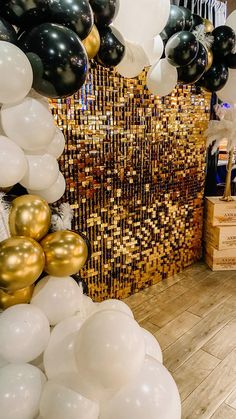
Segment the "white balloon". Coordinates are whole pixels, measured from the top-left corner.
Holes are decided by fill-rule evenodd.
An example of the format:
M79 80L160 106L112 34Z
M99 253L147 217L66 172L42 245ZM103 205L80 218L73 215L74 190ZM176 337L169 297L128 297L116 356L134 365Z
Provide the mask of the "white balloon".
M47 152L47 153L52 155L57 159L62 155L65 147L65 138L62 132L58 127L52 141L48 146L46 150Z
M226 25L230 27L236 32L236 10L234 10L228 17L226 21Z
M229 75L228 80L226 84L221 90L217 92L217 96L224 102L231 104L236 104L236 88L235 90L236 82L236 70L234 69L230 69L229 67Z
M52 331L51 334L48 346L52 344L55 345L59 345L63 339L64 339L74 333L79 331L84 321L83 318L82 320L79 313L66 319L55 326Z
M53 184L57 181L59 173L59 166L57 160L52 156L48 154L43 155L25 155L28 162L28 168L25 175L21 180L21 185L30 190L34 191L38 191L50 188Z
M105 402L115 395L117 390L111 389L105 389L100 386L97 386L92 382L87 381L86 383L80 375L78 371L74 372L64 373L57 375L52 379L59 384L76 392L91 400L101 403Z
M48 146L53 139L56 131L56 126L51 113L40 100L35 99L31 97L26 97L23 101L12 105L5 105L2 107L1 116L2 124L5 134L22 148L25 150L32 151L42 149Z
M99 405L93 401L89 400L81 395L52 381L48 381L45 386L42 396L40 404L40 412L44 419L98 419L99 411Z
M49 320L50 325L55 325L69 317L73 316L78 309L78 302L81 296L82 291L79 287L75 280L71 277L60 277L46 276L38 283L34 289L33 295L30 303L41 309Z
M11 140L4 136L0 136L0 187L7 187L12 186L19 182L25 174L27 170L28 166L27 160L22 150Z
M171 66L166 59L162 59L156 64L151 67L147 75L147 86L150 92L155 95L161 96L165 96L171 93L175 87L177 83L178 75L176 67Z
M144 339L146 348L146 355L151 357L161 363L163 363L163 358L162 351L158 342L154 336L148 331L146 329L142 328L143 334Z
M46 148L38 150L36 150L33 152L29 152L26 154L34 154L38 155L49 154L53 156L57 159L62 155L65 147L65 138L61 130L57 127L53 138Z
M134 316L131 309L130 309L128 305L123 302L119 300L113 299L109 299L111 300L106 300L99 304L98 305L98 309L99 311L106 310L114 310L122 312L126 314L132 318L134 318Z
M42 311L33 305L21 304L9 308L2 313L0 319L0 355L10 363L14 363L29 362L37 358L45 349L48 343L50 335L50 329L48 320Z
M53 330L50 338L49 343L44 353L44 365L46 373L49 379L54 378L63 373L72 373L77 371L77 367L74 348L77 335L82 325L83 321L79 315L69 318L58 324Z
M83 307L82 309L84 318L86 318L93 314L97 311L97 306L98 308L99 303L94 303L91 298L85 295L83 295L83 299L82 301ZM80 310L81 312L81 308L80 306Z
M60 171L55 182L50 187L46 189L37 190L32 190L28 189L28 193L31 194L37 195L41 197L47 201L49 203L54 203L57 201L64 195L66 187L66 182L64 177Z
M133 319L120 311L105 310L97 312L87 319L82 326L78 335L76 343L76 357L78 370L82 380L93 383L95 387L99 387L107 389L118 389L129 381L140 369L144 359L145 353L145 346L142 332L137 322Z
M3 129L1 121L1 117L0 119L0 136L4 136L5 138L6 135Z
M98 309L99 303L94 303L90 297L86 295L84 295L83 293L82 298L79 299L78 304L78 314L82 320L85 320L90 316L95 313Z
M170 0L120 0L120 6L116 17L113 22L113 26L118 29L127 40L133 42L141 44L145 41L152 39L163 30L168 20L170 11Z
M33 89L31 89L28 95L29 96L32 98L36 99L37 100L41 101L41 102L48 110L50 109L49 104L49 100L48 98L43 96L37 92Z
M146 64L147 66L155 64L157 64L160 60L162 56L164 49L164 44L162 39L160 35L157 35L154 39L147 41L144 45L143 43L143 48L148 59L147 63Z
M1 368L8 364L8 363L1 355L0 357L0 368Z
M147 55L146 55L142 46L128 42L126 42L126 46L125 53L124 57L120 64L116 67L117 72L122 76L128 78L133 78L138 76L143 70L148 60Z
M34 366L27 364L10 364L0 369L0 396L1 418L6 419L34 419L38 412L40 399L46 379L42 372Z
M33 75L32 68L28 59L26 55L16 46L11 43L4 41L0 41L0 103L8 104L17 102L22 100L29 92L32 86L33 79Z
M133 418L138 419L181 419L181 403L177 387L172 377L164 366L151 358L145 360L144 364L138 376L124 387L109 401L104 405L99 417L101 419L129 419Z

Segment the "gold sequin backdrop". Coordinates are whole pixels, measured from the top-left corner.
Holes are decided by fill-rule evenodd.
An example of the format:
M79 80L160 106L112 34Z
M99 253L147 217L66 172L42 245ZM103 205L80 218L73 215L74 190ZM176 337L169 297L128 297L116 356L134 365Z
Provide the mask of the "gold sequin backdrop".
M91 70L87 83L77 96L53 103L53 111L58 123L64 130L67 140L66 150L61 160L61 167L67 179L67 188L65 200L70 203L75 213L73 229L85 233L92 243L93 253L91 260L81 274L88 283L91 297L98 301L108 297L123 298L143 288L151 285L179 271L199 258L201 253L202 220L203 214L203 195L205 172L205 142L203 134L209 118L210 95L206 93L197 94L192 87L180 87L170 96L163 99L150 95L145 88L145 73L135 80L124 79L111 71L98 67Z

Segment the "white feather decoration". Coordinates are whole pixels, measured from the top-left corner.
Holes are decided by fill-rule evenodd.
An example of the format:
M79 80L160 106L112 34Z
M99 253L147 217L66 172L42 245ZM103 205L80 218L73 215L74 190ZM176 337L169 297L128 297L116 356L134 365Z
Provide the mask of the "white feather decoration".
M52 230L54 231L71 230L72 228L73 211L68 203L64 203L60 205L60 206L57 214L53 214L52 219Z
M212 155L216 152L219 145L221 141L226 140L227 142L227 148L229 152L236 144L236 108L224 108L218 105L215 109L217 116L221 119L218 121L210 121L208 128L205 133L207 137L207 146L211 145L215 140L214 148L213 146Z
M4 199L5 195L4 193L0 193L0 242L10 237L9 225L8 222L9 216L10 206Z
M211 35L206 33L205 26L203 25L198 25L193 32L199 42L201 42L206 49L211 49L212 46L214 41L214 37Z

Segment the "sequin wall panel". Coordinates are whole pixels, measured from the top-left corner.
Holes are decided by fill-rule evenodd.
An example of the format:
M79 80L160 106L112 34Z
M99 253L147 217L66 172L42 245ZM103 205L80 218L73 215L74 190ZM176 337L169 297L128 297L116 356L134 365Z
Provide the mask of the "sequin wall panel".
M91 297L98 301L108 297L123 298L155 283L179 271L199 258L201 253L205 150L203 134L209 118L210 95L206 93L197 94L188 87L180 87L170 96L163 99L150 95L145 88L145 73L139 79L129 80L125 79L108 70L98 67L91 70L87 84L80 93L72 98L61 100L53 104L54 113L59 125L63 128L67 138L67 147L61 162L61 167L67 179L66 201L70 202L75 214L74 221L74 229L85 233L92 243L93 253L92 258L82 273L89 286Z

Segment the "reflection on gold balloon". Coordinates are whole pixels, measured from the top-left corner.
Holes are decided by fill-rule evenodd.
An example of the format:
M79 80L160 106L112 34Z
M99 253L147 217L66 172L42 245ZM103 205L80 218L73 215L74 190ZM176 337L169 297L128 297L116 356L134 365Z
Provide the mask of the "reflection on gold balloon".
M213 23L209 20L208 19L204 19L204 24L206 33L209 33L213 32L214 28L214 27Z
M9 218L9 223L11 235L16 236L24 236L29 237L38 241L40 240L47 234L50 227L51 219L51 212L48 203L41 198L37 196L31 195L26 195L16 198L12 203Z
M212 66L214 57L213 54L212 50L211 50L206 51L208 52L208 64L206 68L206 71L208 71L211 67Z
M100 35L96 26L94 25L90 33L87 38L82 41L83 44L87 52L88 56L89 60L90 59L94 58L97 54L100 48Z
M59 231L54 233L50 234L43 239L41 243L46 259L46 264L44 270L50 275L60 277L72 275L76 273L83 267L87 260L88 256L88 248L86 243L84 239L80 235L70 231Z
M37 242L32 239L24 237L12 237L0 243L0 288L9 292L15 291L32 285L39 277L43 271L45 261L45 257L42 248Z
M4 292L3 290L0 290L0 309L4 310L12 306L19 304L26 304L30 302L33 292L34 287L32 284L31 286L21 289L11 293Z

